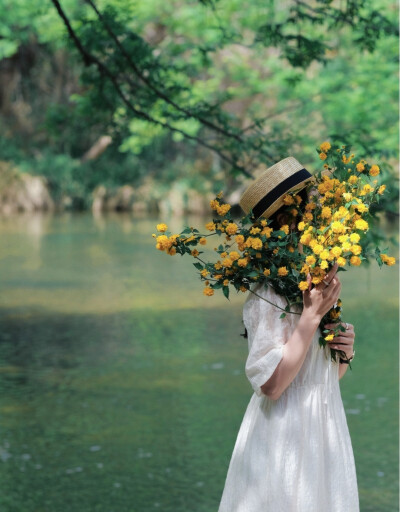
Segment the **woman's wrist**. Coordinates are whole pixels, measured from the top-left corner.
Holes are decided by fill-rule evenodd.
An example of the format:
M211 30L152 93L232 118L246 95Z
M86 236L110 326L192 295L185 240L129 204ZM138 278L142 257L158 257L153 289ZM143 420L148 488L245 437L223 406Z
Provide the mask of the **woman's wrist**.
M302 315L301 315L307 323L312 325L316 328L319 326L322 319L323 318L319 315L318 315L312 311L307 309L303 309Z
M346 358L339 358L339 362L342 364L348 364L353 361L355 355L355 351L353 348L352 354L349 355L346 353L345 352Z

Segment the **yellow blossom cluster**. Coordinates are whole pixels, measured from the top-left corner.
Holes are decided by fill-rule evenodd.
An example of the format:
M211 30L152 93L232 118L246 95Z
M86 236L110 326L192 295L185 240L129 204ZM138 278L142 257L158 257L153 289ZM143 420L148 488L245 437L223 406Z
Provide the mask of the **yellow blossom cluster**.
M222 202L222 191L210 202L210 206L221 218L205 224L208 235L201 234L197 229L187 228L179 235L169 235L167 223L157 224L156 248L169 254L190 254L196 261L193 265L198 269L200 278L206 284L203 293L207 296L212 296L215 289L222 289L227 298L229 294L228 286L233 285L237 291L247 292L252 281L265 281L290 295L292 299L309 288L309 279L314 285L321 282L335 261L340 266L360 266L365 258L362 239L369 229L369 205L380 195L384 193L386 186L375 179L381 172L378 165L369 165L365 160L355 159L355 155L346 152L346 145L340 149L326 141L318 147L319 159L327 160L309 192L306 202L295 190L282 196L283 207L291 219L274 231L269 220L264 218L252 219L248 216L246 222L252 224L247 227L243 221L232 220L231 204ZM208 243L207 237L222 234L225 240L224 244L215 249L220 259L213 263L207 262L199 250ZM379 262L392 267L396 262L395 258L381 253ZM340 318L340 312L332 309L330 319Z

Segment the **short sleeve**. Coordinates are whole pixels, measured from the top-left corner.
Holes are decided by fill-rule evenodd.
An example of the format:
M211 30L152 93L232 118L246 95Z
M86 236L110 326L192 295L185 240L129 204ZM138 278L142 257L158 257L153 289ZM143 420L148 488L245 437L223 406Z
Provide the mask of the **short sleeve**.
M261 388L271 377L283 356L283 347L290 334L290 323L287 318L279 318L282 313L282 310L270 304L264 300L249 292L250 294L243 308L243 318L244 324L247 330L249 351L245 367L245 373L253 389L258 396L262 396ZM271 288L259 287L254 289L256 293L274 304L278 305L283 309L286 304L285 299L277 294Z

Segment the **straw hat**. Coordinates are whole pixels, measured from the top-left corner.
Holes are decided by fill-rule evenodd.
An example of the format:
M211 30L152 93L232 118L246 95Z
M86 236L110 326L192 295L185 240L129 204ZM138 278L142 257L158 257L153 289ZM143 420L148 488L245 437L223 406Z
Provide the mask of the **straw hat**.
M294 157L290 156L276 163L264 171L245 191L238 202L243 210L247 215L252 208L255 218L263 217L267 218L277 211L280 207L284 205L283 198L287 193L296 190L301 191L310 181L315 182L315 177L306 170L301 163L297 161Z

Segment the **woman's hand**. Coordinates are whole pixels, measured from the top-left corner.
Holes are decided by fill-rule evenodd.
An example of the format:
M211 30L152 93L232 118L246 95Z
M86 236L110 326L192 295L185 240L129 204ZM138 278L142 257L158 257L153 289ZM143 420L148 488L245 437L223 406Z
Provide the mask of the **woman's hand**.
M353 324L340 322L341 324L335 323L328 323L323 326L327 329L333 329L339 325L341 325L347 329L344 331L340 331L339 334L330 341L328 343L331 349L335 349L344 351L348 360L353 354L354 350L354 343L355 335L354 328Z
M303 292L303 302L304 306L303 313L316 317L320 319L330 310L339 298L341 287L340 281L336 274L338 267L337 262L327 274L322 282L312 288L311 287L311 277L308 273L307 280L309 283L309 289Z

